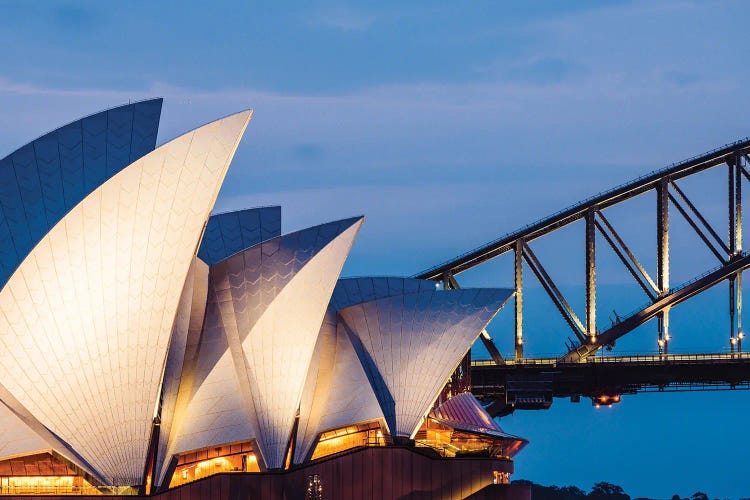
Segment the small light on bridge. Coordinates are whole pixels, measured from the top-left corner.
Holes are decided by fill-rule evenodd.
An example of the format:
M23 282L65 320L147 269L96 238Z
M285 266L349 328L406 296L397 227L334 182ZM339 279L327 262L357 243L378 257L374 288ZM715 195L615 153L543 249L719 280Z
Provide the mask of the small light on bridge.
M743 339L745 337L744 332L739 332L738 337L739 339Z
M592 403L595 407L606 406L611 406L621 401L621 396L618 394L608 395L610 394L603 394L592 398Z
M663 347L665 343L666 342L662 339L659 339L658 341L658 345L661 347Z
M737 338L735 337L731 337L730 340L731 344L733 345L737 344Z
M597 339L596 335L591 335L590 337L590 341L592 344L596 344L597 340Z

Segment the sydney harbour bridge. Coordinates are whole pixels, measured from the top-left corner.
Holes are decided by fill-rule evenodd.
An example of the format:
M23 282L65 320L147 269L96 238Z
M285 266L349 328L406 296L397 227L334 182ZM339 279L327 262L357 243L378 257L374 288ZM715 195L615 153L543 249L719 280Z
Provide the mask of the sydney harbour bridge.
M446 288L459 288L460 273L477 268L502 255L512 254L515 311L514 352L512 359L503 358L488 332L483 331L480 337L492 360L471 360L469 354L454 375L451 383L457 388L469 388L490 405L491 414L500 415L519 409L549 409L554 397L590 398L594 404L607 405L620 402L621 395L645 391L750 389L750 354L743 352L742 307L742 274L750 265L750 252L743 251L742 195L743 183L750 180L750 139L744 139L648 174L599 194L521 228L454 259L419 273L416 277L438 281ZM697 354L670 354L670 309L724 282L728 283L728 303L729 327L724 345L717 345L715 351ZM580 244L580 258L585 264L585 314L580 318L529 244L573 224L584 225L584 237ZM567 348L554 357L536 358L524 356L524 282L535 279L542 287L569 329L570 340ZM597 234L613 254L648 299L644 306L625 316L617 316L606 329L597 329ZM651 213L656 226L655 274L650 274L607 216L608 209L653 192L656 200ZM695 270L690 280L675 286L670 283L670 217L681 217L715 258L715 267ZM697 207L680 186L684 179L706 171L724 170L727 226L718 230ZM616 341L655 318L658 353L626 356L606 355Z

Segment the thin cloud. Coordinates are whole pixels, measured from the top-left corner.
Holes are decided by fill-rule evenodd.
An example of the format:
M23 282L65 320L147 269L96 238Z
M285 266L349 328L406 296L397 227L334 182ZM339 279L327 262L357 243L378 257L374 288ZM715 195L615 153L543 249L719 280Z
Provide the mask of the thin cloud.
M360 32L368 30L375 21L375 17L364 13L348 9L338 8L338 9L323 11L314 16L315 24L326 28L350 32Z

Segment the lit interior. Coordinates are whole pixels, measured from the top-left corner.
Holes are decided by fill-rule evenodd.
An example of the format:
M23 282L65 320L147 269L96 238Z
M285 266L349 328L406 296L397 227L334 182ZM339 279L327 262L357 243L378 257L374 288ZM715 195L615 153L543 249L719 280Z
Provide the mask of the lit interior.
M386 442L380 424L376 421L361 424L343 427L322 433L316 446L312 456L312 460L350 449L363 446L385 446Z
M180 456L169 486L170 488L184 484L219 473L244 472L259 472L260 470L257 459L249 442L239 443L201 449L186 453Z
M53 451L46 451L37 453L0 459L0 495L20 495L79 494L86 494L97 495L102 493L84 477L84 473L68 461Z
M102 494L99 490L95 488L81 476L12 476L10 477L0 477L0 494L7 495L25 495L40 494L44 495L55 494L80 494L84 493L90 495Z
M458 430L429 418L427 418L415 437L415 445L432 448L442 456L447 457L477 456L509 459L518 452L523 445L522 440L500 438L495 436Z

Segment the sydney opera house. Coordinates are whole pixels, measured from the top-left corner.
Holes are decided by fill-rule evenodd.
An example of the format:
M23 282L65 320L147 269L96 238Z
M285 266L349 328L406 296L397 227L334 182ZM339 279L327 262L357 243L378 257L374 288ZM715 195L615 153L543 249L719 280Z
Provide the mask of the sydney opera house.
M209 123L156 147L162 100L154 99L121 106L72 122L33 141L0 160L0 495L147 495L164 498L491 498L482 493L509 481L515 455L527 441L504 432L471 393L451 389L450 378L478 335L513 293L505 289L444 290L429 280L373 277L339 279L339 275L364 219L355 216L283 235L280 207L264 207L211 215L221 184L252 114L248 110Z

